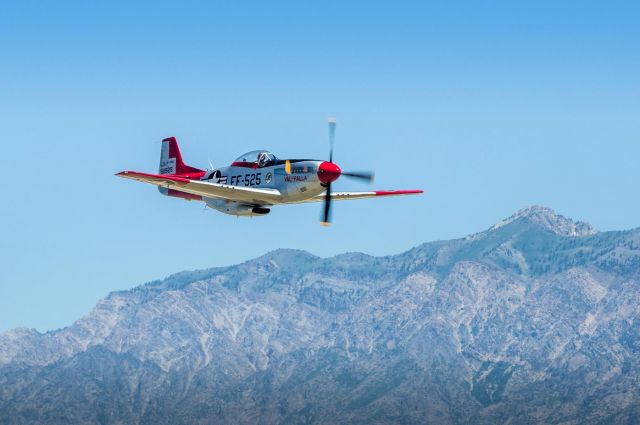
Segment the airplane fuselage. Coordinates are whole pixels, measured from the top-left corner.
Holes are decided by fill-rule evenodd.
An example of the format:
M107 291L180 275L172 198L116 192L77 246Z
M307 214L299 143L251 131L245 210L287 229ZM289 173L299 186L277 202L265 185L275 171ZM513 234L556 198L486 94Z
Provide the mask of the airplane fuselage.
M289 160L291 167L289 174L285 170L286 160L271 161L274 163L261 166L252 162L235 162L229 166L219 168L206 173L200 180L233 186L266 189L277 189L281 194L281 203L298 203L323 193L326 189L319 177L318 172L320 165L325 161L315 160L302 160L295 159ZM255 210L254 206L215 198L204 199L208 206L224 213L235 215L263 215L269 211L265 209Z

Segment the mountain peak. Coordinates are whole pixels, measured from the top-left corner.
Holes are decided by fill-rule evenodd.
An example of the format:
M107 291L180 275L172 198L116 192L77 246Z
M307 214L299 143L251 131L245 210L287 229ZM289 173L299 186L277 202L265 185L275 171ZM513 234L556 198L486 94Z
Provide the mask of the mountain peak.
M599 233L596 229L588 223L580 221L575 221L556 213L553 209L542 206L535 205L523 208L508 218L494 225L490 230L494 230L520 219L524 219L529 221L552 232L562 236L587 236Z

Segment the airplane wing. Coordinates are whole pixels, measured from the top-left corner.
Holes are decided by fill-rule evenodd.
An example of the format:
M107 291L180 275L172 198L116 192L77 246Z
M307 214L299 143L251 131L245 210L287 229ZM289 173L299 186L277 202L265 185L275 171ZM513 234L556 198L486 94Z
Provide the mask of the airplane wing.
M255 204L266 204L281 203L281 193L275 189L264 189L235 186L213 183L197 180L193 180L181 177L166 175L153 174L131 171L123 171L116 174L116 176L152 184L158 186L194 195L212 198L219 198L234 201Z
M333 192L331 195L332 201L362 199L392 196L411 195L420 194L424 192L423 190L387 190L383 191L374 191L352 192ZM300 202L302 203L307 202L320 202L324 201L325 195L324 193Z

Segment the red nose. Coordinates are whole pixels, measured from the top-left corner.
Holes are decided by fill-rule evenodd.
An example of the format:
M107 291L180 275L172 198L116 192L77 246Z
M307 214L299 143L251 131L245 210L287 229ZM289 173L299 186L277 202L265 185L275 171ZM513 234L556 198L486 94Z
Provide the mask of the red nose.
M339 178L341 174L341 170L340 167L333 163L329 162L323 162L319 165L317 174L320 181L325 184L331 183Z

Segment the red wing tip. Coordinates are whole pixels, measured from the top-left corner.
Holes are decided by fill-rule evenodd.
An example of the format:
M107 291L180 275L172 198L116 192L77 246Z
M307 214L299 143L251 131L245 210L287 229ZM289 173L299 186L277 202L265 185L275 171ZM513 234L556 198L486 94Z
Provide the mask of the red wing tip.
M402 195L421 194L425 192L422 190L387 190L385 191L375 191L376 196L383 196Z
M172 136L162 139L162 142L176 142L177 140L175 136Z

